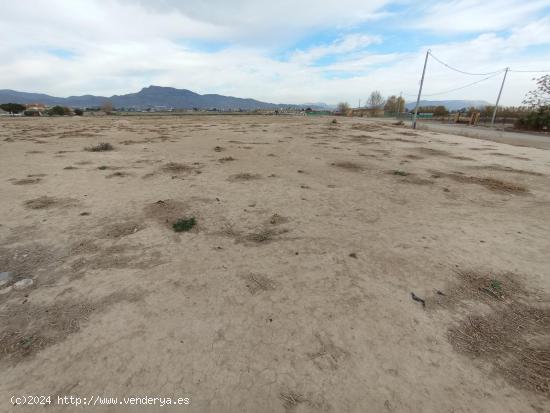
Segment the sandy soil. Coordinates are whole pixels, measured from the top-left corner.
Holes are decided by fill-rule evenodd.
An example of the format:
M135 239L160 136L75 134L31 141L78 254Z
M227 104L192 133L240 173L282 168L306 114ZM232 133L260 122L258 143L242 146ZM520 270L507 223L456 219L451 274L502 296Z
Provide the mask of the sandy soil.
M136 411L265 412L549 412L550 360L549 274L550 264L550 152L407 128L358 118L329 118L237 116L135 117L0 119L0 271L11 271L15 277L0 290L0 412L37 411L30 407L11 407L11 395L138 396L190 397L189 407L139 407ZM179 219L193 217L198 224L188 232L174 232L171 225ZM11 284L22 278L33 278L33 287L16 291ZM111 143L115 150L95 152L84 150L101 142ZM95 412L130 411L125 407L94 406ZM75 411L74 407L51 406L48 411Z

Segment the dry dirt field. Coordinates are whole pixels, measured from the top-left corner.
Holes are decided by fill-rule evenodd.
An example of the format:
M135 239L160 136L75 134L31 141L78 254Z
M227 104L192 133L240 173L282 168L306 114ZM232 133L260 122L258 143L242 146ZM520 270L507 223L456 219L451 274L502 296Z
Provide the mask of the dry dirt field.
M508 145L426 131L415 131L386 122L360 119L258 116L134 116L130 117L0 118L0 269L14 275L0 288L0 412L75 411L75 407L40 409L10 405L11 395L138 396L190 397L189 407L138 407L131 411L255 412L546 412L550 403L550 151ZM197 223L189 232L175 232L171 226L179 219L195 217ZM130 411L128 407L94 406L93 412ZM35 283L26 289L13 288L13 283L28 277ZM104 141L115 147L108 151L85 151Z

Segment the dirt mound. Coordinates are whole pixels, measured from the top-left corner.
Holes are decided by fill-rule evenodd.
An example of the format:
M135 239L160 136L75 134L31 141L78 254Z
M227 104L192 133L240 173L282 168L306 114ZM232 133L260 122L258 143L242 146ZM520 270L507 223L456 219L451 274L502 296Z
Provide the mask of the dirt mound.
M190 209L187 203L175 200L167 199L169 200L160 200L146 206L144 210L146 217L154 220L169 228L179 219L190 214Z
M46 196L42 196L24 202L24 206L28 209L46 209L56 207L72 207L78 205L78 201L74 199L68 198L58 198Z

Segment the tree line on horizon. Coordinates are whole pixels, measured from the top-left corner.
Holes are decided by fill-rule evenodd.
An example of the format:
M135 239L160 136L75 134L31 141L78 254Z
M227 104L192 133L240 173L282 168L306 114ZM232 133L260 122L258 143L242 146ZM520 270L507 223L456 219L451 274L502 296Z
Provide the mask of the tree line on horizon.
M536 79L536 88L528 93L523 101L524 106L501 106L498 110L498 116L502 118L507 118L514 119L514 125L517 129L537 131L546 131L550 132L550 75L545 75ZM393 95L385 99L379 91L375 90L370 95L368 99L366 108L373 110L373 111L382 110L387 114L394 114L404 112L409 112L405 107L405 100L401 97ZM494 111L494 105L488 105L482 108L472 107L451 111L443 105L435 106L420 106L418 112L421 113L431 113L434 117L439 118L445 117L452 113L464 113L470 116L475 112L479 112L481 117L486 118L491 118ZM340 102L337 106L337 112L346 115L350 114L352 110L350 106L347 102Z

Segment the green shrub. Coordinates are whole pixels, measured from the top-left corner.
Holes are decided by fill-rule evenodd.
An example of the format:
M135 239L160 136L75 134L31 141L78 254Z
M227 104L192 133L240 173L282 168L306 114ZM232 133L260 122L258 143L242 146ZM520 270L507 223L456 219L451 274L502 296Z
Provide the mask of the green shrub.
M0 104L0 109L1 109L9 113L19 113L25 110L26 106L21 104L13 103L7 103L3 104Z
M196 225L196 221L195 217L190 217L192 218L184 218L180 219L173 224L173 228L175 232L186 232L190 230Z
M514 127L517 129L535 131L550 131L550 106L544 106L546 107L541 107L534 111L530 112L516 120Z
M57 105L48 110L47 113L51 116L64 116L66 113L65 108L61 106Z

